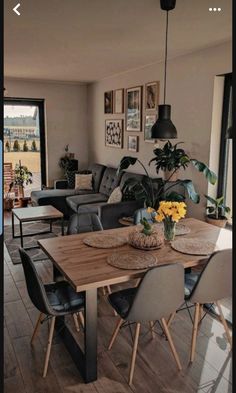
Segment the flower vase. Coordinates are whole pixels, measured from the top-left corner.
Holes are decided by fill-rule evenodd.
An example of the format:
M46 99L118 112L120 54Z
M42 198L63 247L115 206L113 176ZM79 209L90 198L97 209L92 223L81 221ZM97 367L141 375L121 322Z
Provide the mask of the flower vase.
M175 236L176 222L168 220L164 220L164 237L166 241L170 241L174 240Z

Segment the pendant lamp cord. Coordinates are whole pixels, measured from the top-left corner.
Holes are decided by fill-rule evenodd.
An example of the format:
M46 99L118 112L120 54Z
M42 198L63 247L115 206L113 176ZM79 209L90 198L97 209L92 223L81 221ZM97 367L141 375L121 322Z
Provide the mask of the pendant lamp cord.
M166 13L166 32L165 49L165 63L164 80L164 103L165 105L166 97L166 86L167 70L167 58L168 36L168 10Z

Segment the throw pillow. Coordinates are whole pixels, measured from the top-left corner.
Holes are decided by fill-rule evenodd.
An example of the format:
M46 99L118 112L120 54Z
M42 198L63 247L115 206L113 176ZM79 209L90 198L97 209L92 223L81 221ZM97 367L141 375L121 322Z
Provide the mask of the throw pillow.
M80 190L93 190L92 180L92 173L88 173L90 174L76 174L75 177L75 189Z
M68 188L70 189L74 189L75 187L75 177L76 173L79 173L75 170L71 171L66 171L65 176L68 184Z
M112 192L110 195L108 200L107 203L118 203L122 201L122 193L120 187L116 187Z

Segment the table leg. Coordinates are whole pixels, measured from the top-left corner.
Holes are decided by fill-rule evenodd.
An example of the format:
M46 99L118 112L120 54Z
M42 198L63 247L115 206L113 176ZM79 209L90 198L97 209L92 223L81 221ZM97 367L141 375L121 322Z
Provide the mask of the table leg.
M14 214L12 211L12 238L15 238L14 224Z
M85 376L84 374L85 381L90 382L97 380L97 289L96 289L91 289L85 292L85 334L84 338L85 358Z
M20 223L20 238L21 246L23 249L23 232L22 221L20 221L19 225Z
M64 235L64 217L62 217L61 222L61 231L63 237Z
M50 221L50 233L52 233L52 218Z
M56 329L59 334L79 371L84 379L85 383L89 383L95 381L97 378L97 289L93 288L85 292L85 310L84 308L85 316L84 341L84 351L82 351L78 343L68 327L65 322L65 317L56 317Z

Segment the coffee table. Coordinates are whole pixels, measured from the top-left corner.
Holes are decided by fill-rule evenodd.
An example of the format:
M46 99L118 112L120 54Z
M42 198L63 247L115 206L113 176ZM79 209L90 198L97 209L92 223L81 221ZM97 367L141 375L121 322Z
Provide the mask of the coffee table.
M43 234L48 233L52 233L52 224L54 220L61 219L61 229L62 237L64 234L64 218L63 213L58 210L54 207L50 205L45 206L38 206L34 207L16 208L12 209L12 238L20 238L21 243L21 247L27 250L40 247L37 245L24 248L23 242L23 238L29 236ZM23 223L35 221L40 221L42 220L49 221L49 230L32 233L23 234ZM20 234L16 236L14 227L15 221L15 217L18 219L20 228Z

